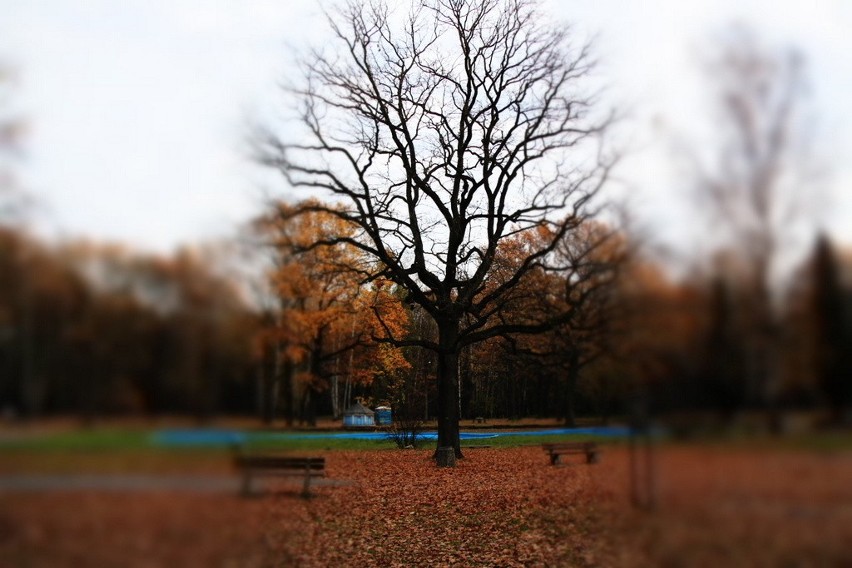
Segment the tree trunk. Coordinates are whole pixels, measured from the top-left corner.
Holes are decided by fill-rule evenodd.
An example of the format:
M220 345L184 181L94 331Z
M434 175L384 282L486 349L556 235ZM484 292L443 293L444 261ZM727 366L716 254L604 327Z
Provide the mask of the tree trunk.
M322 394L322 390L317 386L317 382L320 380L322 368L321 361L322 332L320 332L312 353L310 359L309 372L311 376L310 383L306 384L306 393L305 420L310 427L315 427L317 418L317 407L319 398Z
M259 406L262 424L266 426L270 426L274 423L275 405L274 396L276 379L275 381L274 371L270 371L263 362L259 367L258 374Z
M437 448L446 447L452 447L457 458L463 458L460 448L459 423L458 377L458 348L459 320L452 317L438 320L438 344L439 344L437 377L438 397L438 433Z
M569 358L569 364L566 385L566 399L564 420L567 427L573 427L576 425L575 412L575 400L576 386L579 373L579 354L577 349L572 349Z
M472 406L474 402L475 386L472 379L473 374L472 367L472 356L470 347L465 347L460 354L460 378L459 376L460 392L459 396L460 402L460 418L464 418L468 419L474 417Z
M342 413L340 408L339 399L339 386L338 388L339 380L338 375L334 374L331 378L331 392L332 412L333 418L335 421L339 419Z
M280 385L281 401L283 407L283 411L286 427L292 427L294 422L294 397L293 380L294 368L292 362L286 358L281 366L281 375L278 384Z
M435 460L438 467L455 467L457 458L452 447L437 447L435 455Z

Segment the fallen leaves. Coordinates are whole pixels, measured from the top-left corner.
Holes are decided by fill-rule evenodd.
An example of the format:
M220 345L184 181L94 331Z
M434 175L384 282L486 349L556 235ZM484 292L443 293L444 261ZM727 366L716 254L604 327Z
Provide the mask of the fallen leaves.
M289 545L301 551L298 564L305 566L364 565L401 566L519 566L552 565L575 556L571 539L558 539L562 533L541 513L543 509L570 511L575 501L587 501L588 466L551 468L540 448L505 450L471 450L456 468L436 468L430 459L431 451L381 452L338 452L328 458L330 476L357 480L357 486L323 491L321 497L307 505L328 529L307 537L302 536Z
M539 447L469 450L456 468L437 468L430 459L431 450L336 451L326 453L329 480L351 480L351 485L315 485L313 499L301 500L299 479L268 480L269 495L251 500L220 494L57 492L34 494L0 494L0 566L237 566L391 566L703 566L852 565L852 460L848 454L828 456L789 452L724 451L707 448L666 448L658 453L659 510L651 515L629 509L627 451L606 447L601 464L574 463L554 468Z

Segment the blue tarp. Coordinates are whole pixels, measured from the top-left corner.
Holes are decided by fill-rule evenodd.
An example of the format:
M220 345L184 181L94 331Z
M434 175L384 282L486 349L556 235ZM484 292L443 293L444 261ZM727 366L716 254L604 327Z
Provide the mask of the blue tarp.
M152 434L151 443L158 446L225 446L249 442L270 441L287 441L311 439L325 439L380 440L390 438L387 432L329 432L307 433L285 432L245 432L217 429L179 429L159 431ZM541 429L517 431L479 432L461 432L459 437L463 440L491 439L501 437L556 435L589 435L620 438L629 436L630 430L626 427L615 426L607 427ZM437 440L437 432L425 432L418 435L425 440Z
M244 443L250 438L247 433L228 430L204 429L181 429L179 430L165 430L154 432L151 436L150 440L153 445L160 446L225 446Z

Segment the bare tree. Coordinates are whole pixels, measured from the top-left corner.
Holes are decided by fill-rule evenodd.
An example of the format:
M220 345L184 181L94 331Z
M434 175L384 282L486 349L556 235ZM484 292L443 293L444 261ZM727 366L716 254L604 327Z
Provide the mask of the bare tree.
M11 68L0 62L0 223L17 220L24 211L26 204L26 197L16 182L9 159L20 151L20 143L24 128L24 123L19 117L15 116L12 102L14 87L14 74Z
M334 39L325 50L314 51L304 63L304 83L293 90L301 100L300 119L307 129L305 141L293 144L268 131L261 135L260 160L279 170L293 187L325 192L337 203L328 207L316 204L303 206L299 212L322 210L358 226L354 235L317 241L313 246L330 246L344 241L364 251L377 262L362 274L365 280L386 277L407 290L407 302L421 306L437 323L438 340L393 338L397 346L416 345L435 351L438 362L438 447L453 447L459 457L458 359L461 348L496 336L543 331L570 316L550 313L545 319L508 321L500 317L502 299L531 272L569 270L553 253L559 244L596 213L590 202L604 183L612 163L599 144L610 116L597 116L586 81L592 65L588 44L573 45L569 27L548 24L531 0L419 0L403 15L378 0L353 0L328 17ZM499 247L505 240L523 233L538 234L511 275L492 286L490 278Z
M804 210L814 202L815 169L809 157L803 111L805 90L803 57L795 50L777 50L762 44L749 28L733 27L720 52L707 65L709 81L714 102L713 126L717 142L702 147L697 187L701 205L712 214L717 234L727 238L727 245L738 260L748 298L747 389L753 402L772 403L777 393L780 372L776 367L779 326L773 305L773 293L779 283L782 254L789 249Z

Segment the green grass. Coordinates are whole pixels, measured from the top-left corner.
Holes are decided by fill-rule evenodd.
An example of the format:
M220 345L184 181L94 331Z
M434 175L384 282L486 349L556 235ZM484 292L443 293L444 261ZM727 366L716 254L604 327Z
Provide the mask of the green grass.
M94 428L39 434L33 434L0 440L0 474L17 474L40 473L44 474L97 473L118 473L122 474L216 472L225 473L231 470L231 447L226 445L170 446L152 444L153 431L109 428ZM315 452L329 450L389 450L395 447L390 441L326 439L311 436L287 441L261 435L254 435L255 440L248 445L250 450L290 451Z
M130 450L136 450L149 447L150 432L135 430L107 429L82 429L72 431L39 435L30 435L22 437L0 440L0 452L11 450L52 451L74 451L107 450L111 451Z
M4 453L21 451L38 452L117 452L218 453L231 451L227 445L181 445L159 446L152 443L152 431L137 429L92 428L0 439L0 458ZM843 451L852 449L852 431L840 432L818 432L780 437L735 435L699 437L692 440L687 444L707 444L735 448L821 451ZM328 450L387 450L396 448L392 440L374 440L330 438L317 434L299 432L297 437L284 439L275 435L283 432L270 433L249 431L248 448L264 450L319 451ZM552 442L594 440L606 444L624 444L624 439L582 434L550 434L518 436L500 435L496 437L462 440L462 448L470 446L488 446L499 448L539 445ZM421 449L434 447L434 441L428 440L420 444ZM672 439L659 441L663 443L680 443Z
M0 440L0 454L9 451L43 451L47 452L100 451L115 451L202 452L215 452L230 451L228 444L194 445L157 445L152 442L152 432L137 430L95 429L82 429L73 431ZM252 449L311 450L364 450L387 449L395 447L391 441L380 440L336 439L306 434L297 438L283 439L264 435L264 433L250 432L247 446Z
M496 448L504 448L524 446L531 446L549 443L579 441L596 441L600 443L615 443L621 441L620 439L607 436L599 436L584 434L550 434L548 435L501 436L494 438L485 438L466 440L462 440L461 445L462 449L468 446L482 446L487 445Z

